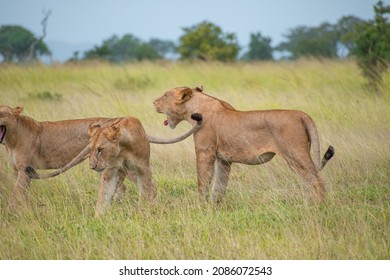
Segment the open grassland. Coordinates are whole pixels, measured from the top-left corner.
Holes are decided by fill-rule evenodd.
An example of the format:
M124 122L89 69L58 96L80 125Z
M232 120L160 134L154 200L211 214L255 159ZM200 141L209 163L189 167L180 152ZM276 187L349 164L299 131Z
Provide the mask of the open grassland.
M321 205L312 204L307 198L305 186L279 157L262 166L233 165L226 201L220 206L198 201L196 182L194 147L192 138L173 145L153 145L151 159L153 174L159 193L156 202L137 206L138 191L131 183L122 201L100 219L93 218L97 194L98 174L89 170L87 164L83 163L59 177L42 181L35 181L27 192L28 208L11 212L7 207L7 202L14 180L4 147L0 147L0 259L390 259L390 74L385 77L384 95L378 98L362 90L363 81L354 62L316 61L304 60L295 62L248 64L228 64L144 63L119 66L98 63L94 64L20 67L12 66L0 66L0 104L25 107L24 113L38 120L56 120L97 116L118 116L131 115L140 119L148 134L163 137L171 137L187 130L190 124L184 123L173 131L163 126L164 116L155 112L151 102L169 88L185 85L191 86L204 85L205 92L227 101L240 110L285 108L302 110L310 114L316 122L320 134L322 154L330 143L336 148L336 154L322 172L327 182L327 201Z

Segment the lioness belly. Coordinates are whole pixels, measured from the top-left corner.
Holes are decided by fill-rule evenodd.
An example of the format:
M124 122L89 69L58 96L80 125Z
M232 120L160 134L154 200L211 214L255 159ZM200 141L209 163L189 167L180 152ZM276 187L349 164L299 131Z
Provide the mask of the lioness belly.
M74 141L70 143L73 145L59 145L42 148L40 152L36 158L35 156L33 161L32 166L37 169L56 169L61 168L71 161L74 158L89 144L88 137L89 136L85 136L85 139Z
M42 122L42 132L40 136L40 149L36 156L33 167L37 169L55 169L63 167L75 157L88 145L89 141L88 128L91 123L110 120L105 118L90 118L86 119L81 119L52 122Z
M271 152L257 153L241 151L240 151L236 153L229 153L219 152L218 151L217 156L222 159L229 162L241 163L251 165L263 164L271 160L275 155L275 153Z

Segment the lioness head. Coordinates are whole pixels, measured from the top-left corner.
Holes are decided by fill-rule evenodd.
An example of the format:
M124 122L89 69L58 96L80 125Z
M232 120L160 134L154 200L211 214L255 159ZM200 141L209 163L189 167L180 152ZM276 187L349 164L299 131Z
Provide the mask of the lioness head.
M23 110L23 107L19 107L11 108L5 105L1 105L0 108L0 144L6 141L6 137L8 132L12 131L12 128L16 126L17 120L17 118Z
M88 132L91 138L90 143L90 156L89 160L90 164L90 168L96 171L100 172L107 168L115 167L118 163L118 156L120 152L119 140L121 135L120 129L117 125L107 126L102 126L99 124L94 123L89 126Z
M194 89L187 87L180 87L174 88L168 91L154 101L153 103L157 112L165 114L167 116L167 120L164 121L164 125L169 125L172 129L176 127L179 123L185 119L187 111L184 103L190 99L195 91L203 92L203 87L201 86Z

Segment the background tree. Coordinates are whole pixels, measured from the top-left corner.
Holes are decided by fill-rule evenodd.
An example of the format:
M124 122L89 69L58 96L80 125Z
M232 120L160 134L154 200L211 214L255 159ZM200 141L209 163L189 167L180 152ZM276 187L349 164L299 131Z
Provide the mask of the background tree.
M161 57L166 59L170 57L168 56L174 56L177 50L175 43L169 40L163 40L155 38L152 38L148 43L149 46L153 48L156 53Z
M290 30L285 36L287 39L287 41L280 44L277 49L281 51L287 51L291 54L290 58L295 59L301 57L317 57L334 58L338 57L337 53L338 41L338 35L335 31L334 26L324 21L320 26L316 27L299 26Z
M383 1L378 1L376 5L374 5L375 18L371 21L364 22L358 32L355 33L355 45L353 49L353 54L357 57L357 62L362 71L363 75L367 78L369 88L375 91L379 96L381 93L381 88L383 81L382 76L384 71L386 71L388 67L390 59L390 25L387 21L386 14L390 14L390 6L384 6Z
M39 44L39 43L43 42L43 40L46 36L47 33L46 30L49 17L51 15L51 11L50 10L48 11L43 11L44 17L42 21L41 20L42 29L43 31L41 36L40 37L36 37L34 41L31 44L29 48L28 56L27 57L27 61L31 61L35 59L34 58L35 49Z
M354 34L357 32L364 21L358 17L352 16L344 16L338 20L334 27L337 34L339 49L338 54L342 57L346 56L351 55L355 45ZM346 51L345 55L343 51Z
M0 53L3 58L3 62L18 62L16 63L24 62L29 60L36 59L40 56L45 55L50 55L50 52L46 44L41 40L37 40L37 39L32 32L20 26L14 25L5 25L0 27ZM33 48L30 47L34 44Z
M142 43L140 39L136 37L131 34L126 34L120 39L115 36L115 40L114 40L110 43L111 55L111 60L115 62L129 61L136 60L142 60L142 58L138 57L138 53L140 46Z
M115 34L114 36L110 37L110 38L103 41L102 45L98 46L94 46L94 48L85 52L84 55L84 59L91 60L96 59L107 60L112 61L113 51L113 46L117 43L119 39Z
M263 37L260 32L256 32L258 33L251 33L250 35L250 39L249 48L248 52L244 54L243 59L246 60L272 60L273 58L273 49L271 45L272 39L269 37Z
M205 60L232 61L236 59L240 49L235 33L224 33L220 27L210 22L205 21L191 27L183 28L184 33L179 40L178 52L180 55L181 59L200 59Z
M106 60L117 63L121 62L125 62L147 60L155 60L164 58L166 54L170 52L174 43L170 41L165 41L157 39L153 39L146 43L131 34L126 34L121 38L115 35L103 41L102 45L96 46L91 50L85 52L84 59L99 59Z

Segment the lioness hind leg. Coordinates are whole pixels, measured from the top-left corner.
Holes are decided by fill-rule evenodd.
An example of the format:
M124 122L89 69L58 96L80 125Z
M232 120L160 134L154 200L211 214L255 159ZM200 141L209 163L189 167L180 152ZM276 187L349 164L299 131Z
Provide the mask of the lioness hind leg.
M215 169L215 181L212 188L211 199L212 202L216 202L218 203L222 201L225 194L231 168L231 164L229 162L219 159L216 160Z
M285 157L287 162L294 172L296 172L303 180L307 184L312 187L310 190L312 196L316 201L320 202L324 201L326 192L324 182L316 168L310 157L305 156L300 158L296 157Z
M152 174L150 166L147 164L142 164L144 165L137 166L137 172L138 178L137 182L139 190L140 198L140 200L145 199L149 200L154 199L157 195L157 189L152 179Z

